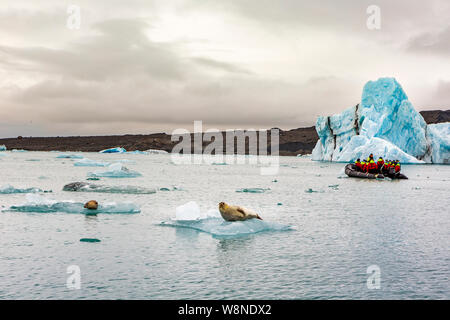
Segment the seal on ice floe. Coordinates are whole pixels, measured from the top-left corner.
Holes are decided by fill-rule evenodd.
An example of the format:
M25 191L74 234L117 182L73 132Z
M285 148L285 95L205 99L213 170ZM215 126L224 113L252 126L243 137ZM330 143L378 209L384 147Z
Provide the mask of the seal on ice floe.
M220 202L219 205L219 210L224 220L229 221L242 221L255 218L258 219L263 220L258 214L250 210L243 207L229 205L224 202Z

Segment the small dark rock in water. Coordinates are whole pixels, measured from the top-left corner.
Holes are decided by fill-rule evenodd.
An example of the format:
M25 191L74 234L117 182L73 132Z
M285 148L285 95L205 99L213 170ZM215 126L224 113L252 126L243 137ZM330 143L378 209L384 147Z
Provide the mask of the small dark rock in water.
M87 180L96 181L101 179L96 177L95 177L91 177L86 179Z
M101 240L94 238L83 238L79 240L81 241L79 242L92 242L90 243L97 242L101 242Z
M283 204L280 202L276 204L279 206L281 206Z

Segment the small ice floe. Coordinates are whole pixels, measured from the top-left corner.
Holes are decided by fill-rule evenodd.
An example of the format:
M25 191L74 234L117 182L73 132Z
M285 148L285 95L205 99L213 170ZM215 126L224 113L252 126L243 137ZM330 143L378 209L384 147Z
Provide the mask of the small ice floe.
M86 214L88 215L93 213L116 214L134 214L140 212L140 208L135 204L130 202L118 203L113 202L107 203L100 203L97 210L91 210L84 208L84 203L71 201L60 201L48 199L36 194L27 194L26 196L27 202L21 205L14 205L5 211L23 212L46 213L54 213L58 212L65 213L75 213Z
M338 190L339 188L338 189L339 185L339 184L334 184L336 185L329 185L328 187L333 189L334 190Z
M215 162L211 163L211 165L227 165L227 163L225 162Z
M102 153L124 153L127 151L124 148L120 147L116 147L114 148L106 149L99 152Z
M6 151L7 149L8 148L4 145L0 145L0 151Z
M168 152L164 150L150 149L149 149L145 151L149 154L168 154Z
M85 192L108 193L131 194L152 194L158 191L154 188L147 188L135 186L113 186L99 185L83 182L74 182L68 184L63 187L63 191L78 192Z
M321 191L314 190L311 188L309 188L305 190L305 193L322 193L325 191L319 190Z
M110 165L112 163L107 162L99 161L92 160L87 158L82 158L84 159L79 160L74 163L74 166L94 167L106 167Z
M144 151L134 150L136 151L128 151L125 153L130 154L139 154L146 155L149 153Z
M53 192L50 190L44 190L37 188L16 188L10 185L3 185L5 186L0 186L0 194L8 194L27 193L46 193Z
M170 220L161 222L159 225L164 226L168 226L180 228L187 228L208 233L217 238L225 238L245 236L257 233L275 231L287 231L294 230L296 227L257 219L252 219L243 221L227 222L222 218L218 209L213 209L203 213L196 202L190 202L176 208L176 217Z
M59 154L56 158L63 159L81 159L85 158L81 155L77 154L61 153L63 154Z
M101 242L101 240L94 238L82 238L81 237L80 242L84 242L95 243Z
M236 192L243 193L263 193L271 189L269 188L244 188L236 190Z
M162 191L181 191L183 190L182 187L177 186L174 186L170 187L160 187L159 190Z
M115 163L110 165L109 165L107 170L106 171L102 171L92 172L88 173L88 177L99 177L120 178L130 178L139 177L143 175L138 172L130 170L122 165L121 163Z
M29 152L27 150L21 149L12 149L11 152Z

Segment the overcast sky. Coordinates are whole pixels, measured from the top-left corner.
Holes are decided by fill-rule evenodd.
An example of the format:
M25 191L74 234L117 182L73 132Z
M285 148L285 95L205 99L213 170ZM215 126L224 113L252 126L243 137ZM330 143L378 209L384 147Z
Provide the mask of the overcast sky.
M69 2L58 0L33 1L25 0L0 0L0 137L63 135L78 135L169 132L177 128L192 129L194 120L202 120L205 128L265 128L278 127L287 129L313 125L317 116L339 112L358 103L365 82L383 77L395 77L402 85L417 110L450 109L450 0L323 0L319 1L287 0L76 0ZM377 5L381 10L381 29L369 31L367 7ZM80 29L69 29L66 21L74 16L67 9L72 4L80 7Z

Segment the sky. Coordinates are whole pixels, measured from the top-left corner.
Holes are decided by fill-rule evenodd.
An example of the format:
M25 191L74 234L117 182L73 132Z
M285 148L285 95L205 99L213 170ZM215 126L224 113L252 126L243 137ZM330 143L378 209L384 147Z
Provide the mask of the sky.
M167 132L182 128L192 131L194 119L203 121L203 129L265 129L275 127L288 129L314 125L317 116L337 113L359 103L365 82L383 77L394 77L399 81L417 110L450 109L450 1L446 0L323 0L319 1L289 0L126 0L69 0L0 0L0 137L92 135ZM370 8L373 4L379 8L379 17Z

